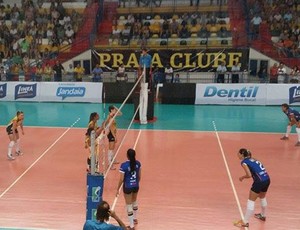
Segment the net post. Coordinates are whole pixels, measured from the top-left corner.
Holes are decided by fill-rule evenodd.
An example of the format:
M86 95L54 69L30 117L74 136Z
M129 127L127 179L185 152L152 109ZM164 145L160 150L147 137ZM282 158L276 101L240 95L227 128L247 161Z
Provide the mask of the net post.
M94 129L91 133L90 137L91 143L91 174L94 175L95 175L96 169L96 161L95 146L96 141L95 138L96 135Z

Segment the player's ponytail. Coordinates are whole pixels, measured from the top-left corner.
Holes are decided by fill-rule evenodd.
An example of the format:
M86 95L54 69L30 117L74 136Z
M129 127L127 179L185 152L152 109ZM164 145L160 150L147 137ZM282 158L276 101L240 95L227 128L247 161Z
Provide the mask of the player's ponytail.
M97 112L94 112L90 114L89 122L91 122L93 120L95 120L93 119L97 116Z
M136 161L135 157L136 153L134 149L128 149L127 154L127 156L130 162L130 170L131 172L135 171L136 167Z
M243 155L244 158L251 158L252 154L251 153L248 149L242 148L239 150L239 152L242 156Z

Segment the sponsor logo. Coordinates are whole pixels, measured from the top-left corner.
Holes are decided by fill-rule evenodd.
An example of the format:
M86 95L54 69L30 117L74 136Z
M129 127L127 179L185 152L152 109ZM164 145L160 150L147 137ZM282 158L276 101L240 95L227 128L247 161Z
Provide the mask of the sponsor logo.
M63 100L68 97L84 97L86 88L84 87L58 87L56 94L56 96L61 97L62 97L62 101Z
M100 193L101 187L99 186L95 187L92 187L92 202L100 202Z
M97 213L97 209L92 209L91 212L91 218L92 220L96 220L97 218L96 217Z
M256 98L259 88L260 87L256 86L245 87L238 89L219 89L215 86L207 86L204 93L204 98L211 98L213 97L226 98L231 102L251 102L256 101Z
M32 98L36 97L36 94L37 84L19 84L15 86L15 100L21 98Z
M291 104L295 103L300 102L300 86L294 86L290 88L289 91L289 104Z
M7 93L7 83L3 84L0 84L0 98L2 98L6 97Z

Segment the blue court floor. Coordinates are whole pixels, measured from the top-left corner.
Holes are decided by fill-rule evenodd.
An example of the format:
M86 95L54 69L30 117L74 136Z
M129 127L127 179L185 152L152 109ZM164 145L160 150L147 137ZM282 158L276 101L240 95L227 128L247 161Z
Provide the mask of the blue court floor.
M215 121L218 131L239 132L268 132L277 133L284 132L286 128L287 118L281 111L281 106L239 106L217 105L169 105L156 103L154 109L154 115L157 119L156 122L141 126L137 123L133 123L131 128L136 129L174 130L214 131L212 122ZM70 127L79 117L80 119L73 127L82 128L87 126L90 113L94 111L100 113L100 119L99 123L101 123L108 112L108 104L78 103L44 103L22 102L1 102L0 107L0 125L4 126L8 124L11 118L15 115L16 111L21 110L25 113L25 117L24 126ZM134 114L134 109L133 104L125 104L122 109L123 116L117 118L119 128L124 129L128 128ZM120 104L115 105L120 107Z

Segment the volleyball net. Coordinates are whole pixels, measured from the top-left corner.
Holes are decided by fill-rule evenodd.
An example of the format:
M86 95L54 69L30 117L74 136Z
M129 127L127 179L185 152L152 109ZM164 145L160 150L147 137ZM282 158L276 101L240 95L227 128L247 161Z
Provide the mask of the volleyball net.
M98 137L95 132L92 132L91 137L91 174L101 174L105 178L110 170L115 168L114 164L119 153L121 149L126 141L126 138L131 128L136 116L139 111L140 106L138 104L137 108L133 109L134 112L132 118L131 115L133 113L128 114L128 107L125 106L129 99L135 97L134 93L138 90L140 85L144 80L145 72L145 67L140 76L138 76L134 85L120 106L115 106L116 111L113 116L109 116L109 106L112 105L107 106L105 100L103 100L103 120L99 122L102 123L103 130ZM110 132L112 126L117 126L117 142L115 143L115 147L111 150L108 136ZM123 129L119 128L119 124L121 128ZM104 97L105 99L105 92Z

